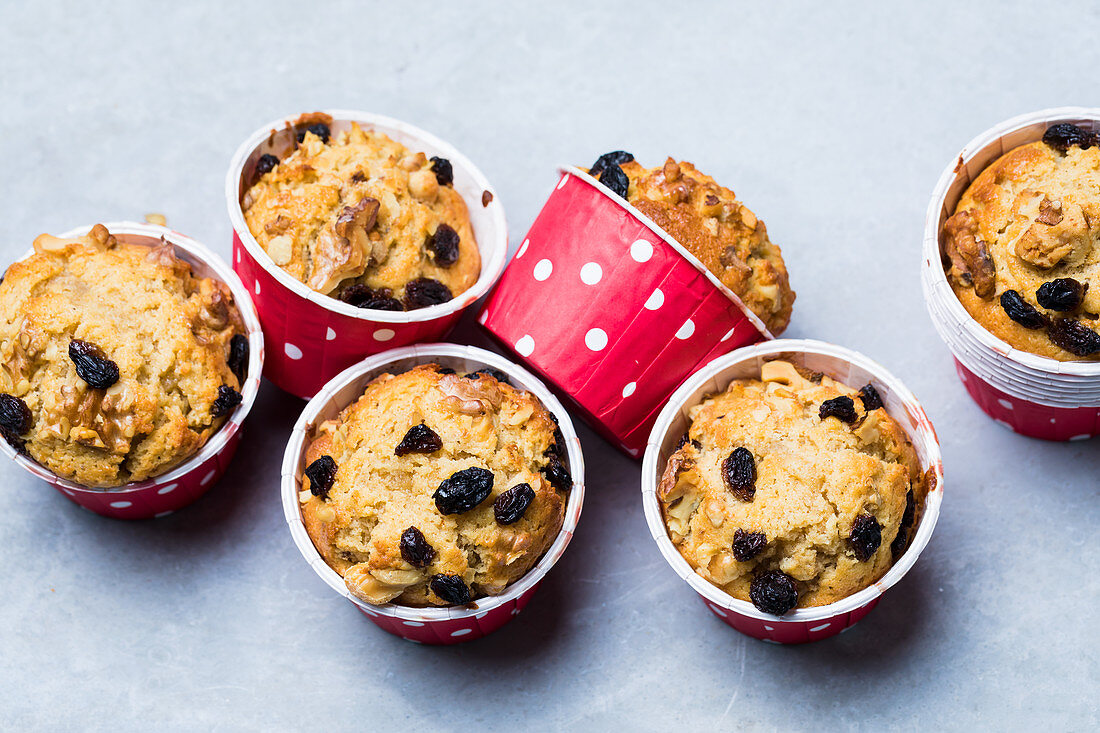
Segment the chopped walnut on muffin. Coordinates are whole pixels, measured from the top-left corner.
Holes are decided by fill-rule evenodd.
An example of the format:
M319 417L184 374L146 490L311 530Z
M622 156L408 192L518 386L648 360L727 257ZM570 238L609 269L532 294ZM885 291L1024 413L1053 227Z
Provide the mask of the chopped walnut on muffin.
M34 241L35 254L10 266L0 286L0 430L7 441L57 475L91 487L112 487L160 475L197 452L241 401L240 386L247 368L248 344L241 317L228 286L214 279L195 277L188 263L176 257L170 244L151 247L120 243L100 224L85 236L70 240L43 234Z
M791 288L780 248L770 241L765 225L729 190L687 162L677 162L671 157L660 167L647 169L636 162L630 153L617 151L600 157L588 172L636 208L696 257L758 317L773 335L778 335L788 326L796 293Z
M1100 359L1100 245L1100 148L1095 135L1069 123L1051 126L1041 141L1020 146L1001 156L979 174L962 196L952 216L944 222L942 237L945 270L954 292L971 316L988 331L1017 349L1060 361Z
M297 147L281 160L270 153L260 157L255 168L257 179L243 196L242 208L249 230L274 263L310 288L358 307L385 310L410 310L446 302L473 286L480 274L480 257L465 202L453 187L453 169L449 160L414 152L380 132L365 130L353 122L349 130L333 133L329 116L315 113L298 120Z
M829 604L867 587L883 575L907 547L926 495L926 483L910 440L898 423L888 415L877 389L870 384L857 391L825 375L802 372L788 361L771 361L763 366L760 379L739 379L690 410L691 426L664 469L657 494L672 543L697 573L732 596L752 603L763 612L781 615L794 608Z
M374 605L394 601L413 606L463 605L479 597L498 594L529 571L550 546L561 529L572 480L564 460L564 446L554 418L533 394L512 387L504 374L486 369L463 375L435 364L425 364L400 374L383 374L371 381L361 398L320 426L306 453L300 498L303 521L317 550L357 598Z

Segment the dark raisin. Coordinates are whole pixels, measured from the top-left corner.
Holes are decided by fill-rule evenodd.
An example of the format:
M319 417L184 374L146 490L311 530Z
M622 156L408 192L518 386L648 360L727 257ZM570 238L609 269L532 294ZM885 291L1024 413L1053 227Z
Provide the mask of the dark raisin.
M761 553L765 548L767 544L766 534L759 532L746 533L743 529L738 528L735 533L732 545L732 550L736 559L741 562L746 562L751 560Z
M485 190L481 197L482 206L487 207L491 203L494 197L491 191Z
M848 396L840 396L823 402L819 409L819 417L823 420L829 417L834 417L849 424L855 422L857 418L853 399Z
M453 368L440 366L441 365L435 365L435 369L438 373L442 375L446 375L455 374L456 372Z
M425 244L426 248L432 253L435 264L441 267L447 268L458 262L460 238L457 232L450 226L445 223L440 223L433 234L429 236Z
M337 465L332 457L328 455L323 455L314 461L304 469L304 476L310 480L310 492L322 498L326 498L334 482L337 471Z
M449 604L462 605L469 603L471 599L469 588L460 576L447 574L437 574L432 576L429 582L430 589L440 598Z
M444 515L464 513L475 508L489 496L493 488L494 474L489 470L478 467L471 467L456 472L442 482L433 495L438 510Z
M453 297L451 292L447 286L434 279L421 277L406 283L404 302L406 309L411 310L430 306L450 301Z
M1068 123L1061 123L1048 127L1041 140L1048 145L1064 153L1071 147L1075 146L1085 148L1095 146L1097 141L1095 135L1075 125Z
M494 368L484 367L466 374L466 378L473 379L478 379L482 376L489 376L504 384L511 384L508 375L502 371Z
M432 156L430 160L432 164L431 169L435 175L439 185L453 185L453 167L449 160L438 156Z
M392 291L387 288L373 289L361 283L356 283L345 287L338 296L342 301L359 308L392 311L403 311L404 307L401 302L392 296Z
M878 391L870 382L859 390L859 396L866 412L869 412L875 409L882 408L884 404Z
M535 492L528 483L521 483L500 494L494 503L494 515L498 524L505 525L511 524L522 518L525 512L535 497Z
M797 587L793 578L778 570L769 570L754 576L750 584L749 595L754 606L760 611L778 616L782 616L795 607L798 599Z
M757 474L755 458L751 451L743 447L738 447L722 462L722 473L724 481L728 489L735 497L744 502L751 502L754 497Z
M571 490L573 483L569 469L565 466L561 459L557 454L552 453L548 455L548 464L541 469L542 474L555 489L562 492L567 492Z
M26 448L26 441L21 437L0 426L0 436L19 453L24 455L28 455Z
M1055 345L1078 356L1085 357L1100 351L1100 335L1077 320L1064 318L1060 318L1052 321L1048 327L1048 336Z
M0 429L5 431L15 436L21 436L30 431L33 425L33 416L30 409L22 399L8 394L0 394Z
M255 170L257 176L261 176L273 170L280 162L279 158L271 154L264 154L258 159Z
M227 385L223 385L218 387L218 393L216 398L211 407L211 413L212 417L222 417L230 412L241 403L242 399L241 393Z
M560 427L555 424L555 428L553 434L551 442L547 449L546 453L554 455L560 459L565 457L565 439Z
M1032 330L1042 328L1047 324L1047 317L1042 314L1032 305L1026 302L1016 290L1007 290L1000 296L1000 303L1006 314L1014 321L1024 327Z
M629 185L629 179L618 165L608 165L598 178L600 182L621 198L626 199Z
M1072 311L1079 307L1088 289L1088 285L1071 278L1059 278L1042 284L1036 292L1037 303L1044 308L1051 310L1063 312Z
M306 133L309 132L321 139L323 143L328 143L330 136L330 129L328 125L323 122L314 123L303 129L297 130L297 139L299 143L303 142Z
M589 174L594 177L599 177L608 165L613 165L620 166L625 163L633 161L634 157L631 153L624 151L613 151L600 156L590 169Z
M701 450L702 446L698 440L690 439L688 433L685 433L681 438L676 447L676 450L679 450L689 443L697 450Z
M420 530L414 526L410 526L400 535L400 552L403 559L411 565L417 568L423 568L430 564L437 554L434 548L429 544Z
M881 526L874 516L865 513L857 516L852 526L848 540L858 561L865 562L873 556L881 544Z
M78 376L94 389L107 389L116 383L119 379L119 370L117 364L109 359L99 347L89 342L73 339L70 343L68 349L69 358L73 361Z
M891 554L894 559L898 558L904 551L908 545L909 533L915 519L915 498L912 489L908 489L906 500L906 506L899 527L897 535L891 544Z
M411 453L418 453L429 454L440 450L443 446L440 436L432 429L421 423L410 428L396 448L394 452L396 456L404 456Z
M234 334L230 342L229 354L227 360L227 364L238 380L238 384L243 384L248 367L250 352L250 347L248 338L241 334Z

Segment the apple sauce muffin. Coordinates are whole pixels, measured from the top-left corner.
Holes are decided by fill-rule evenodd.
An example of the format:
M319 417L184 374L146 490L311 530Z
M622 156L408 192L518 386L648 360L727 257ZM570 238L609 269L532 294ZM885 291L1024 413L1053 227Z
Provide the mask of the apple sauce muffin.
M952 289L970 315L988 331L1018 350L1061 361L1100 359L1100 246L1100 149L1097 136L1069 123L1051 126L1040 141L1022 145L1002 155L978 175L964 193L953 214L943 225L944 266Z
M0 431L9 443L57 475L88 487L114 487L159 476L196 453L241 401L240 384L247 370L248 344L242 319L227 285L217 280L193 276L190 265L176 257L171 244L149 247L118 242L103 225L95 225L86 236L67 240L43 234L34 241L34 254L8 268L0 288Z
M887 414L878 391L870 383L858 391L821 374L802 373L786 360L765 363L760 379L741 379L690 409L690 429L668 461L656 493L672 542L694 571L733 597L753 603L761 611L781 616L793 608L826 605L853 594L878 580L906 549L926 494L926 481L921 472L915 450L901 426Z
M305 528L323 559L344 578L348 589L359 599L375 605L392 601L411 606L463 605L478 597L496 595L531 569L559 534L572 481L564 461L564 444L552 414L530 393L512 387L504 374L488 369L461 375L435 364L424 364L403 373L379 375L367 386L363 395L335 418L320 425L306 452L300 499Z
M297 147L281 160L268 153L259 159L256 172L259 176L243 197L242 208L250 232L276 265L312 289L364 309L410 310L446 302L471 287L480 274L480 257L465 202L453 187L453 170L449 160L412 151L378 131L364 130L355 122L347 132L331 133L331 117L316 113L298 121Z
M779 335L788 326L796 293L791 288L780 248L769 240L765 224L737 199L733 191L722 186L687 162L677 162L671 157L660 167L648 169L636 162L630 153L619 151L602 155L587 172L641 212L697 258L759 318L773 335Z

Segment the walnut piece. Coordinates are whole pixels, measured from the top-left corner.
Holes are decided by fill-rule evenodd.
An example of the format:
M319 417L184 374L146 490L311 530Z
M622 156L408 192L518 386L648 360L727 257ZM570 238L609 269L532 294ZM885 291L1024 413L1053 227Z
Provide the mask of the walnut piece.
M979 228L977 222L967 209L956 213L946 221L944 226L945 242L945 252L951 263L948 274L957 281L974 287L974 291L979 297L987 299L993 296L995 291L995 266L986 244L979 236Z

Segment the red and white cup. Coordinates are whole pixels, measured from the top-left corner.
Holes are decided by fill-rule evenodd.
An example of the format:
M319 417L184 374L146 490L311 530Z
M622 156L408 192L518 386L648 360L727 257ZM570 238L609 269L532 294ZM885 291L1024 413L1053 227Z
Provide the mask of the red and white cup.
M264 375L283 390L310 399L327 381L363 357L396 347L443 338L457 322L464 310L486 293L502 272L507 256L507 233L502 203L484 175L460 152L436 136L398 120L365 112L328 110L333 135L349 129L354 120L365 130L379 131L416 152L448 159L452 163L455 189L466 203L481 258L481 272L475 284L446 303L406 312L361 309L313 290L277 266L252 235L244 219L241 201L255 177L256 163L264 153L284 157L294 148L295 124L300 115L283 118L262 126L241 145L230 163L226 184L227 206L234 231L232 265L253 296L270 350Z
M689 374L719 354L772 337L762 322L694 256L631 205L578 168L567 167L478 317L480 323L500 342L555 387L600 434L633 457L640 456L659 407Z
M581 512L584 494L584 466L580 443L567 412L541 381L529 372L498 355L475 347L436 343L395 349L369 357L335 377L311 399L293 428L282 466L281 492L285 517L295 544L308 563L326 584L353 604L375 624L386 631L410 641L427 644L454 644L478 639L500 628L523 610L543 578L563 554L575 531ZM452 368L461 373L488 367L504 372L515 386L533 393L558 421L565 442L566 460L573 482L565 511L564 523L555 541L530 571L498 595L481 598L463 607L413 607L392 603L373 605L352 596L341 576L326 563L313 544L301 517L299 496L306 452L314 430L360 397L369 383L381 373L401 373L423 363L435 363Z
M658 417L647 446L642 469L642 498L647 523L661 553L674 570L702 599L708 608L726 623L748 636L770 642L790 644L818 641L844 631L865 616L878 603L883 594L908 572L930 539L939 515L943 489L943 467L937 435L920 403L900 381L875 362L853 351L820 341L779 339L744 348L715 360L689 378L672 396ZM910 437L930 487L908 548L879 580L868 587L832 604L796 609L781 617L759 611L751 602L735 599L694 571L671 542L656 492L668 459L690 425L689 410L710 395L724 391L734 379L759 378L764 363L780 357L856 388L872 382L881 396L886 409Z
M152 247L160 245L162 240L172 245L178 258L189 263L195 276L215 278L229 287L246 328L250 349L248 368L241 390L242 401L196 454L168 472L150 479L113 488L86 487L56 475L29 457L16 452L6 441L0 441L0 450L24 469L47 482L75 503L100 515L121 519L145 519L165 516L195 501L216 483L230 463L240 439L241 427L253 404L259 388L264 356L264 339L256 311L247 291L234 273L215 253L188 237L165 227L141 223L120 222L104 224L118 242ZM92 227L81 227L60 235L64 240L84 236ZM23 259L33 255L32 249Z
M955 358L956 370L967 391L982 410L999 423L1022 435L1051 440L1083 440L1100 433L1100 361L1063 362L1018 350L989 332L968 313L950 287L943 263L942 227L952 214L966 189L989 164L1014 148L1040 140L1049 126L1066 122L1100 133L1100 108L1066 107L1039 111L1008 120L975 137L947 167L934 190L926 218L922 257L922 289L933 324Z

